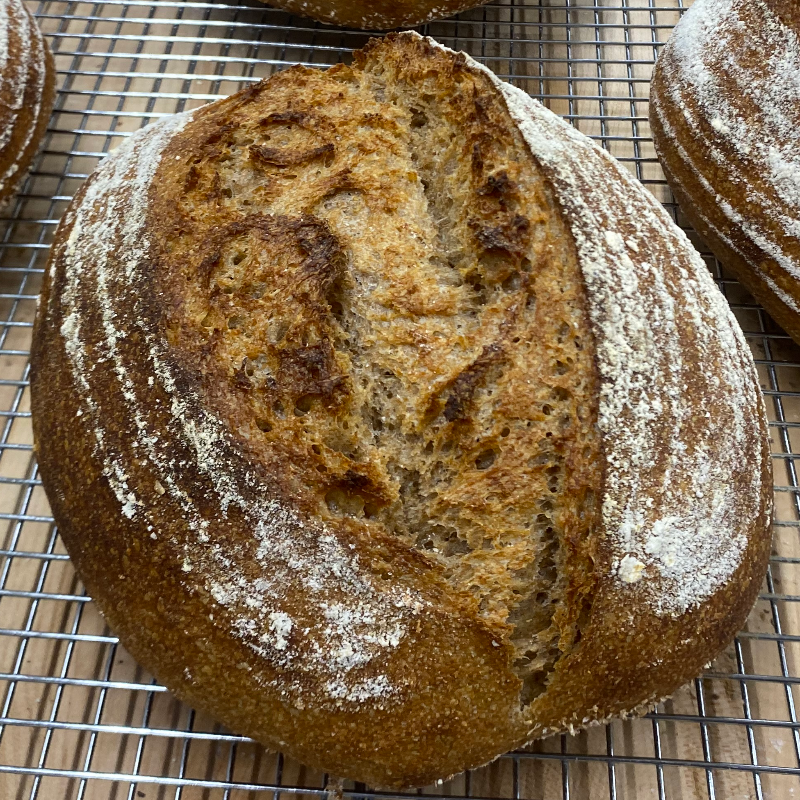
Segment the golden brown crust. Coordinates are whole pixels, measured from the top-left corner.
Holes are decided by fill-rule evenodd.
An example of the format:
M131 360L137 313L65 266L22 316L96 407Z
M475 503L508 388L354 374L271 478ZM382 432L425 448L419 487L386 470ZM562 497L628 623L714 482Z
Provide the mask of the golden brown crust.
M187 116L168 118L134 136L83 186L58 230L36 325L32 362L34 433L44 484L74 565L126 646L173 691L236 729L322 769L380 785L419 785L484 762L536 735L630 711L671 691L698 671L734 633L752 602L768 548L769 458L752 364L726 308L688 246L640 187L583 138L467 59L419 37L401 34L367 46L350 69L291 70ZM609 287L644 272L622 339ZM614 507L630 494L639 527L620 525ZM690 495L698 518L677 517ZM724 519L705 508L713 488ZM646 336L642 319L659 319L659 331ZM730 536L710 543L708 524ZM701 450L716 438L725 454ZM642 442L652 449L653 462L642 462Z
M55 69L52 55L32 15L19 0L4 0L0 28L0 51L5 57L0 75L0 162L0 204L5 204L28 170L46 129L55 100Z
M489 0L414 0L402 0L398 2L390 0L299 0L268 0L268 4L304 16L310 17L321 22L367 30L385 30L402 27L412 27L434 20L451 16L461 11L483 4Z
M686 14L662 52L655 69L651 89L651 121L655 146L669 183L689 221L719 258L792 337L800 342L800 246L794 225L800 208L797 184L798 79L800 75L800 18L796 4L782 0L728 1L715 4L700 1Z

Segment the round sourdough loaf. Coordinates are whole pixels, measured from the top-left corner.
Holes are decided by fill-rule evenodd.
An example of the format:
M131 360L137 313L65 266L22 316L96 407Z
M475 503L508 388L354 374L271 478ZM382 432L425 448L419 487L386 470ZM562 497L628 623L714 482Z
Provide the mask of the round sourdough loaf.
M0 0L0 206L9 199L27 172L45 132L55 99L55 71L52 55L34 19L21 0Z
M651 90L651 122L656 149L667 179L686 216L713 251L796 342L800 343L800 7L795 0L697 0L675 29L656 64Z
M751 356L734 319L697 254L656 201L613 159L536 102L468 58L411 33L371 42L353 61L324 71L294 68L194 112L163 119L134 135L103 163L77 195L58 230L36 325L31 379L35 437L43 479L62 535L81 578L126 647L174 693L238 730L320 769L381 786L422 785L485 762L533 738L644 710L701 671L742 625L760 586L770 543L770 464L765 417Z
M268 5L273 6L326 23L366 30L387 30L399 27L411 27L453 15L461 11L485 4L490 0L264 0Z

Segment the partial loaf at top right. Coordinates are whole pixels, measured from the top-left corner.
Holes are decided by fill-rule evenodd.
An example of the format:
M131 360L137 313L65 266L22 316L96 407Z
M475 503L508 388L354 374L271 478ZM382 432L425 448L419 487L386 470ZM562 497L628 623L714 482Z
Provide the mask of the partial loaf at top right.
M796 342L800 341L800 6L793 0L697 0L678 24L658 59L651 84L650 118L656 150L669 184L687 218L717 256Z

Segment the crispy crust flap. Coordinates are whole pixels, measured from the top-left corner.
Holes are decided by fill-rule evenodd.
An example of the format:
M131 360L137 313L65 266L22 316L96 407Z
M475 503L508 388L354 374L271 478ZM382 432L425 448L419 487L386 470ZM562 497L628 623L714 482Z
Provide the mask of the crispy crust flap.
M186 151L214 106L187 117L162 120L126 142L81 189L58 232L37 323L32 368L37 452L55 517L77 570L108 620L132 654L176 694L240 731L321 769L382 785L420 785L491 759L525 737L518 699L520 682L509 668L510 648L463 610L423 557L390 537L366 538L346 523L326 527L295 497L285 476L260 463L220 420L230 409L215 408L195 370L194 356L170 348L163 297L170 275L164 274L155 244L160 221L151 216L156 169ZM232 591L244 602L228 603Z

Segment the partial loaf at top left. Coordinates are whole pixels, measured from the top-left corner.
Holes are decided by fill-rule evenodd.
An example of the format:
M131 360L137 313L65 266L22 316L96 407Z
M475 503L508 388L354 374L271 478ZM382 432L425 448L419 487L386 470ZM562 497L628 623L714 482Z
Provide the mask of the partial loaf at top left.
M36 22L21 0L0 0L0 206L8 200L24 177L43 138L55 98L55 68L52 55Z

